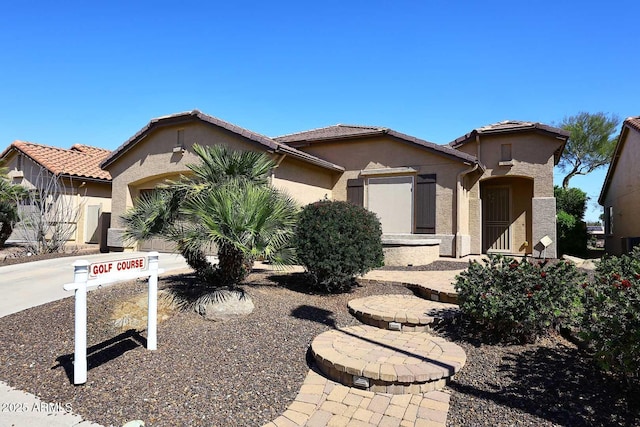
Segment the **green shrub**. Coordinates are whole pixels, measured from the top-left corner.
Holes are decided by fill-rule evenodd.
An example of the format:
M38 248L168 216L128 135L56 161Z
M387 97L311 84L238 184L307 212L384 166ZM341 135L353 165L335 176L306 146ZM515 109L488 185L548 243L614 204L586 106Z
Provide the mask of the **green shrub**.
M627 377L634 376L637 381L640 368L640 248L636 247L629 255L603 257L596 270L595 282L588 285L585 290L584 303L585 310L582 321L582 337L585 338L598 364L607 371L623 374Z
M298 261L304 266L318 288L328 292L344 292L350 290L356 276L364 274L372 269L383 265L383 256L381 238L382 233L380 223L375 214L348 202L333 201L322 201L308 205L302 210L297 228L295 240Z
M567 254L577 256L585 256L587 251L588 236L585 223L576 219L575 217L562 210L557 212L557 224L558 250L560 255Z
M512 258L499 255L489 255L487 261L470 263L469 268L456 277L455 287L458 294L460 308L463 314L494 338L503 341L533 342L551 328L571 325L578 320L581 305L580 300L582 289L580 285L583 278L573 263L541 261L525 259L520 262Z
M565 254L580 256L585 256L587 249L587 245L588 235L586 229L586 225L583 220L589 198L585 192L577 188L563 188L555 185L554 190L554 195L556 199L557 221L558 250L560 255Z

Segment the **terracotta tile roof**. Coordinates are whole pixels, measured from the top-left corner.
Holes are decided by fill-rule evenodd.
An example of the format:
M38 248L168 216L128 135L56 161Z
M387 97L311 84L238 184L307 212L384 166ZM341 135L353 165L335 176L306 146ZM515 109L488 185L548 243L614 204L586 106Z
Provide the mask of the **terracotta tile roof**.
M469 142L475 140L475 135L509 133L532 131L536 131L546 133L557 137L566 141L570 134L568 131L551 126L536 122L517 121L513 120L507 120L474 129L470 132L460 137L449 143L450 146L456 148Z
M626 141L626 137L630 128L636 132L640 133L640 116L635 117L628 117L623 123L622 128L615 147L612 159L609 166L598 200L599 204L604 206L605 197L616 169L623 148Z
M624 124L629 125L627 126L631 127L640 132L640 116L636 117L630 117L625 120Z
M300 160L331 170L342 172L344 168L340 166L308 154L282 143L276 141L266 136L256 133L203 113L197 110L179 113L160 117L153 119L133 136L119 147L103 160L100 166L106 168L145 137L152 129L158 126L176 124L197 120L216 126L239 135L261 145L269 151L277 153L285 153Z
M12 149L19 151L48 170L52 173L67 176L87 178L106 181L110 181L111 177L110 173L100 168L100 163L110 154L109 150L78 144L74 145L71 149L65 149L28 142L20 141L14 141L0 156L2 159Z
M346 141L370 136L381 135L388 135L409 143L431 150L443 155L460 160L466 163L478 163L477 159L473 156L454 149L446 145L440 145L408 135L401 133L389 128L372 126L352 125L347 125L340 124L286 135L274 138L278 142L286 143L295 147L302 147L311 144L326 141Z

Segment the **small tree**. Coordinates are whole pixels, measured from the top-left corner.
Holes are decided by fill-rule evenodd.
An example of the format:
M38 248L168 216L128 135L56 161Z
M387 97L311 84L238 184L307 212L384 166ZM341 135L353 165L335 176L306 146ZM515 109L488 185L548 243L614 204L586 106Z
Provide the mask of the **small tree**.
M562 155L559 165L563 171L568 171L567 175L563 178L562 187L566 189L569 185L570 179L577 175L585 175L609 163L616 145L615 133L620 120L616 115L610 115L600 112L593 114L581 112L574 116L565 117L559 126L571 133Z
M71 182L66 182L61 176L50 173L47 169L41 168L35 178L33 188L29 189L19 202L18 213L19 221L14 228L20 231L26 242L26 249L35 254L63 252L67 243L77 229L77 223L83 204L77 199Z
M355 276L364 274L372 269L383 265L383 255L381 239L382 233L380 223L375 214L351 203L338 201L322 201L305 206L302 211L296 232L295 243L298 261L305 267L317 287L327 292L344 292L351 289Z

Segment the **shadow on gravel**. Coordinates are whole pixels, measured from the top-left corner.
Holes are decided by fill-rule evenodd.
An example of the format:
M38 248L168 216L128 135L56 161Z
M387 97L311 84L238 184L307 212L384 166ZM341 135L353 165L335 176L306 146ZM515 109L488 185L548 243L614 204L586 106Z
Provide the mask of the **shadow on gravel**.
M560 345L554 348L538 346L528 350L511 352L502 358L502 365L498 366L499 375L504 377L501 387L484 383L481 388L459 383L454 381L448 386L457 392L474 396L478 398L493 401L497 404L526 412L556 424L575 426L637 426L640 421L640 391L637 386L631 389L614 379L600 372L589 360L582 357L576 349Z
M452 261L444 260L437 260L429 264L424 265L408 266L384 266L376 269L376 270L387 271L440 271L463 270L467 269L469 266L469 262Z
M298 319L307 320L313 321L318 323L323 324L335 329L336 325L335 319L333 317L334 313L331 311L323 309L318 307L306 305L301 305L291 311L291 315Z
M311 280L306 273L298 272L293 273L267 276L267 279L276 283L282 287L292 291L309 295L336 295L341 293L333 293L314 288L311 283ZM343 293L348 293L360 286L354 279L350 291Z
M87 348L87 371L102 365L119 357L128 351L141 347L146 347L147 342L145 337L141 336L136 330L130 329L112 338ZM51 369L63 368L71 384L73 384L73 363L74 353L60 356L56 359L58 365L52 367Z

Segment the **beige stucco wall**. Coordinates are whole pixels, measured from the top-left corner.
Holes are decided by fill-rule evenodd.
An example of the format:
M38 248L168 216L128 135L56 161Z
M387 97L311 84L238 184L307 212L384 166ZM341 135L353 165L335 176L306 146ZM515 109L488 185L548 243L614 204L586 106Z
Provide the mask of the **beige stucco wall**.
M198 163L199 159L192 150L193 143L205 146L217 144L225 145L235 150L266 152L266 148L237 134L206 123L192 121L176 125L164 126L153 129L140 141L107 168L113 176L111 228L122 228L120 217L139 195L140 189L151 189L168 179L176 179L181 175L190 172L186 164ZM286 156L282 158L280 154L272 156L279 165L272 174L272 182L275 186L283 189L302 205L327 197L332 198L332 189L336 173ZM184 152L173 153L178 141L178 130L183 131L183 140Z
M347 200L347 179L361 178L361 171L375 169L408 167L418 170L417 174L436 174L436 234L451 235L455 234L456 202L455 198L456 182L458 173L470 167L460 162L408 143L399 141L387 136L380 136L352 141L342 142L329 142L312 144L299 149L313 155L343 166L346 170L336 182L333 188L333 198L337 200ZM393 176L402 176L395 174L379 174L374 177ZM365 190L365 208L367 203Z
M487 167L480 180L500 176L514 176L529 177L534 179L534 197L553 197L553 180L554 152L562 146L562 141L554 138L533 132L526 133L515 133L504 135L481 135L480 140L480 162ZM502 144L512 144L512 166L500 166ZM477 143L474 141L461 146L459 150L475 156L478 156Z
M428 245L384 245L383 250L385 266L416 266L429 264L436 260L439 256L439 245L435 244Z
M512 246L514 253L530 253L536 243L532 231L536 221L547 223L555 223L555 215L547 215L543 218L534 218L531 206L531 198L554 198L553 181L554 153L562 145L562 141L552 137L533 132L522 132L502 135L480 135L479 152L477 143L473 141L459 147L460 151L479 157L480 162L487 167L481 176L475 175L468 181L469 215L467 221L471 242L471 252L477 254L482 252L482 203L480 189L481 183L492 185L501 184L500 180L492 181L496 178L503 178L502 184L512 186ZM510 165L500 165L502 144L511 144L512 161ZM526 240L528 244L526 248L522 245ZM526 178L523 180L515 180L511 178Z
M77 242L83 244L90 240L92 236L86 235L86 222L87 208L90 206L100 206L100 211L102 215L111 212L111 184L91 182L87 182L84 186L76 189L77 194L76 198L78 202L80 216L79 217L76 238Z
M170 126L163 126L151 131L144 139L135 145L107 168L113 177L112 198L112 227L121 227L120 217L128 207L133 206L133 201L138 195L138 188L152 188L158 183L167 178L176 177L188 171L187 164L198 162L198 158L191 149L194 143L202 145L224 144L235 150L242 150L263 151L257 143L252 143L240 136L213 126L209 126L198 122L190 122L185 124ZM172 151L177 144L178 130L183 130L185 151L176 153Z
M90 205L100 205L102 214L111 212L111 183L97 182L79 177L76 178L65 178L61 180L65 193L62 197L66 200L60 202L72 209L78 214L74 232L69 239L69 243L85 244L85 233L86 207ZM18 171L18 153L14 150L6 157L4 165L8 168L8 176L14 184L19 184L32 190L51 174L27 156L22 155L22 170Z
M640 133L630 128L625 128L624 143L614 172L610 179L610 184L603 200L605 209L611 206L613 207L613 233L606 235L606 251L613 254L619 254L623 252L622 239L629 237L640 237L640 222L637 218L640 207L640 161Z
M272 185L277 188L282 190L296 200L299 204L304 205L324 199L333 199L333 194L332 189L340 173L330 171L301 161L287 155L273 172L272 179Z
M192 122L182 125L161 127L151 131L147 136L122 155L116 161L107 167L112 176L112 213L111 228L117 228L122 226L120 218L127 208L133 206L133 201L138 195L138 188L152 188L157 183L162 182L165 178L178 176L188 171L187 164L197 163L198 159L192 150L193 143L197 143L201 145L223 144L237 150L259 150L258 145L250 143L243 138L212 126L206 126L197 122ZM178 130L183 130L185 151L176 153L172 151L177 144ZM149 185L141 187L145 182Z

